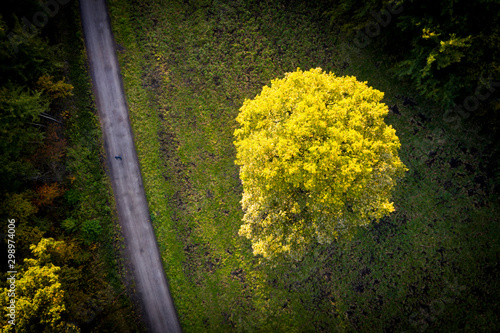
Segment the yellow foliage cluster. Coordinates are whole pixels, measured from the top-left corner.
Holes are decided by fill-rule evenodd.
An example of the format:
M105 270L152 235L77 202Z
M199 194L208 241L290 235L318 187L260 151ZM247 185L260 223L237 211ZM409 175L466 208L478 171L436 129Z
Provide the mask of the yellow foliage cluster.
M0 327L0 332L79 332L79 330L75 325L64 322L62 316L66 310L64 302L65 294L59 276L61 268L55 265L50 262L50 250L55 248L64 246L63 242L55 240L51 238L44 238L37 244L30 247L35 257L31 259L25 259L25 269L18 274L18 279L15 283L15 304L16 314L15 325L10 325L7 322ZM0 305L6 307L9 303L9 294L12 294L12 289L5 288L0 293Z
M318 68L305 71L288 72L283 79L276 79L252 100L245 100L237 119L241 127L234 132L237 152L236 164L240 165L240 175L244 189L242 206L245 213L239 233L252 241L254 253L269 258L282 254L298 259L303 256L307 245L313 242L330 243L340 235L351 235L354 227L367 224L393 211L393 206L389 199L397 178L402 176L406 168L398 157L399 141L394 129L383 122L389 108L381 102L383 93L352 77L337 77L332 73L326 73Z
M64 189L60 187L58 183L55 182L49 185L47 184L40 185L42 186L37 187L36 192L38 196L38 197L35 201L36 205L39 206L52 205L54 200L55 199L60 196L64 193Z
M427 61L426 65L422 70L422 77L424 77L431 74L432 63L437 63L437 69L441 69L460 61L464 55L464 49L471 46L472 35L462 38L457 37L456 34L451 34L448 40L439 40L440 34L432 32L428 28L424 28L422 36L423 39L430 39L439 44L439 46L432 50L427 57Z
M19 194L15 193L11 194L7 194L7 198L3 203L4 209L9 215L19 220L24 221L30 216L38 212L38 207L33 204L33 199L35 195L32 191L28 190Z
M73 85L66 83L62 80L53 83L53 76L43 75L38 79L37 84L41 89L47 92L49 96L53 99L62 98L72 95Z

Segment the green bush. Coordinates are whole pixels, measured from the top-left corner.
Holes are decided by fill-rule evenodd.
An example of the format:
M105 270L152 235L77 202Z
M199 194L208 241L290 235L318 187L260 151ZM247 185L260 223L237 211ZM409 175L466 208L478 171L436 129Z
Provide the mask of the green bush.
M77 230L78 226L78 221L75 219L70 217L61 222L61 226L66 232L71 233L75 232Z
M102 228L98 220L94 219L92 220L88 220L82 223L82 235L85 241L89 243L91 243L99 241L101 233L102 233Z
M71 206L73 206L77 204L80 200L80 191L76 189L70 189L65 192L64 197L67 203Z

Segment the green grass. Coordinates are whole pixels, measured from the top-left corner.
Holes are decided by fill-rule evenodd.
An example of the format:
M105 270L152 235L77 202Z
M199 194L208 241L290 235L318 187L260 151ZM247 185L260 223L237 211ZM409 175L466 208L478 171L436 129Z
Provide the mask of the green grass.
M487 142L451 130L442 119L442 111L416 97L417 107L404 106L402 96L415 96L412 88L392 79L382 56L348 47L324 32L306 8L280 5L259 5L241 1L225 4L219 1L173 2L153 1L145 3L121 0L109 2L135 138L152 218L170 286L183 328L185 332L258 331L422 331L488 330L500 327L496 315L499 283L495 280L499 237L495 183L488 170L493 151L488 150ZM394 192L395 212L380 222L360 231L352 241L340 241L330 246L316 246L304 261L297 263L285 261L270 267L252 256L249 242L237 235L241 220L241 193L232 134L236 126L235 118L245 98L253 98L264 85L298 67L305 69L319 67L340 75L353 75L386 93L385 102L390 105L398 104L401 115L390 114L386 121L395 127L402 143L401 158L410 170Z

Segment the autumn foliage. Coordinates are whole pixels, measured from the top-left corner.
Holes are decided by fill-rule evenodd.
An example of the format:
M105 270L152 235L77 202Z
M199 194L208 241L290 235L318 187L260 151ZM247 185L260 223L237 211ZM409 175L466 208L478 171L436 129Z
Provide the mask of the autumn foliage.
M38 79L37 84L40 89L45 92L49 95L51 99L64 98L64 97L72 96L73 85L66 83L62 80L55 82L53 81L54 77L53 76L43 75Z
M307 245L313 242L329 243L341 236L350 236L356 228L377 220L395 210L389 199L397 179L404 174L405 167L398 157L399 141L394 129L383 122L389 108L381 102L383 93L368 86L354 77L336 77L333 73L327 74L319 68L308 71L298 70L274 81L252 100L245 100L237 119L241 126L235 132L237 155L236 163L241 166L240 175L243 185L242 207L245 213L239 234L251 240L254 253L270 258L283 254L299 259L305 253Z
M64 243L50 238L42 238L38 244L30 247L35 258L25 259L25 268L16 281L16 306L17 318L16 325L2 324L1 332L79 332L79 330L75 325L64 322L63 318L66 308L64 300L66 295L61 282L61 267L54 265L51 261L51 257L50 252L56 251L60 248L64 247ZM9 301L8 295L9 289L5 288L0 291L0 304L5 307Z
M35 202L37 206L41 206L52 205L55 198L59 197L60 196L64 193L64 189L60 187L58 183L54 183L50 184L44 184L36 188L36 193L38 196Z

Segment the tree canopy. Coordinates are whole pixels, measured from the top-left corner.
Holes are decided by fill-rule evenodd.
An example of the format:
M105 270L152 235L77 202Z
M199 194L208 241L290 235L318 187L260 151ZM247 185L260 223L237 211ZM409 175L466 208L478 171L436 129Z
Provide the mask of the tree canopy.
M500 2L493 0L470 1L464 0L446 0L442 1L424 0L417 1L405 0L372 0L368 1L360 0L346 1L326 0L322 5L335 27L354 34L353 41L358 47L373 45L379 50L384 50L390 57L394 72L398 77L410 79L421 94L439 104L442 108L447 109L463 102L464 96L477 95L487 108L498 111L500 106L497 102L499 91L491 86L497 82L500 74ZM493 92L495 97L482 99L479 90L489 90L488 96Z
M65 292L62 287L59 276L60 268L52 263L50 252L64 245L62 241L56 241L51 238L44 238L36 245L32 245L31 248L35 258L25 259L26 267L15 284L17 320L15 326L7 323L2 327L2 332L11 332L15 330L19 332L78 332L77 327L62 320L62 316L66 309L64 303ZM0 303L5 306L9 303L8 293L12 291L6 288L0 292Z
M356 228L377 220L395 210L389 198L398 178L402 176L406 168L398 157L399 141L394 129L383 121L389 107L382 103L383 93L352 77L339 77L316 68L306 71L287 73L283 79L276 79L252 100L245 100L237 119L240 126L234 133L237 152L236 164L240 165L240 175L243 186L242 206L245 214L239 234L251 240L254 253L269 258L282 254L298 259L305 253L307 245L313 242L329 243L341 236L351 236Z

